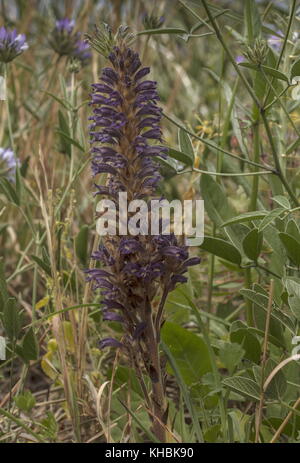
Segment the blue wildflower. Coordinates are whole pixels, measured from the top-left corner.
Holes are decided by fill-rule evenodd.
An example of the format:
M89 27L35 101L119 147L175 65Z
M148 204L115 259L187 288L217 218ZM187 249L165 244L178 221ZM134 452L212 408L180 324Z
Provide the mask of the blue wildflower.
M14 153L11 149L7 148L1 148L0 146L0 175L4 175L5 176L11 181L13 181L15 177L16 172L17 162Z
M16 30L12 30L6 29L3 25L0 29L0 62L8 63L14 59L24 51L28 49L28 45L26 41L26 36L23 34L18 34Z

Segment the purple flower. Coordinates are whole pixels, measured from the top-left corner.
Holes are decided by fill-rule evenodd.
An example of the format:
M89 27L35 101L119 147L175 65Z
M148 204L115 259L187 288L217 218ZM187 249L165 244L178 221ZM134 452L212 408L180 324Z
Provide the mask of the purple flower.
M59 20L57 20L55 24L55 29L63 34L68 34L70 35L73 31L75 25L75 21L67 18Z
M49 43L53 50L61 56L72 56L75 52L78 40L80 36L79 33L74 32L75 22L76 21L65 18L66 19L57 20L49 38Z
M79 60L82 66L86 65L91 58L92 54L91 53L89 44L86 42L81 40L77 40L76 47L74 51L73 56L75 59Z
M110 337L108 338L106 338L100 341L99 345L100 347L100 349L102 349L106 347L122 348L123 346L124 345L115 339Z
M70 59L75 60L82 66L86 65L91 57L90 47L86 42L80 39L80 33L74 31L75 25L75 21L66 18L56 21L55 26L51 33L49 40L49 43L53 50L61 56L68 56Z
M9 30L4 27L0 27L0 62L4 62L6 63L11 61L19 55L24 51L28 49L28 45L26 41L26 36L23 34L18 34L15 29L13 30Z
M245 57L243 55L240 55L236 56L235 60L237 64L239 64L245 61Z
M0 148L0 176L3 175L7 177L10 181L14 181L16 172L16 168L18 164L14 154L12 150L8 148Z
M157 82L150 80L143 80L150 70L142 67L138 54L123 44L121 47L114 47L108 58L112 65L101 70L100 82L92 84L91 103L93 110L90 129L93 175L108 173L106 185L96 185L96 194L108 195L114 202L118 213L118 193L125 191L129 201L133 199L146 198L149 202L155 195L160 176L158 164L155 158L167 156L168 150L162 144L162 132L160 126L162 112L158 104ZM125 332L124 345L130 350L128 343L138 339L146 343L147 322L145 318L148 310L154 319L154 298L160 290L165 294L174 289L175 285L186 282L184 274L189 266L199 264L199 258L188 258L188 250L181 240L173 234L153 236L149 235L123 236L117 232L116 236L105 236L103 245L91 256L106 268L87 270L87 279L93 283L94 289L101 289L104 320L121 321ZM120 347L110 338L101 342L101 347L112 346Z
M165 434L160 425L166 423L167 411L164 399L165 391L165 373L159 352L160 332L164 319L164 305L168 295L177 285L187 282L185 274L189 267L199 263L199 258L188 258L188 250L183 241L172 233L165 235L123 235L122 229L117 228L115 235L104 235L102 244L92 257L96 260L96 267L87 271L87 280L92 282L94 290L100 289L103 315L104 320L121 322L123 332L122 343L114 338L104 338L99 345L101 349L107 347L122 348L122 353L126 354L130 363L136 370L138 379L146 372L152 384L152 393L149 397L152 407L150 417L153 422L153 430L162 442ZM132 217L128 204L119 205L118 198L120 192L127 192L127 201L143 198L147 206L157 193L157 187L160 180L159 166L155 159L159 157L166 158L168 150L162 144L162 132L160 126L162 112L158 104L159 98L155 81L142 79L149 73L149 68L142 68L139 55L127 46L123 36L127 29L120 28L118 44L109 54L104 46L99 46L99 31L94 42L89 38L93 47L102 52L111 61L111 67L103 68L99 82L93 84L90 104L93 109L90 128L92 163L92 170L94 175L106 173L106 185L96 185L96 194L108 195L122 225L126 222L121 208L127 211L127 227ZM146 207L145 214L150 210Z
M118 313L106 310L104 310L103 313L103 320L107 321L122 322L124 321L124 317L123 317L120 315Z

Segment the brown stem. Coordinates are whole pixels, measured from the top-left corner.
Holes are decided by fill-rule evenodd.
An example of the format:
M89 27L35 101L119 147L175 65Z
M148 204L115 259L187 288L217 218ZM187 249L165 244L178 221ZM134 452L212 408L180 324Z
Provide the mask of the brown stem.
M161 443L166 441L165 423L166 419L166 402L162 371L160 360L159 347L159 342L157 338L153 322L150 302L148 300L146 308L146 319L147 323L146 334L146 340L148 351L147 353L150 359L150 377L152 389L153 419L153 432Z
M165 285L161 299L156 316L155 321L155 328L157 341L158 345L160 341L160 331L162 319L163 311L164 307L169 291L169 286L167 285Z

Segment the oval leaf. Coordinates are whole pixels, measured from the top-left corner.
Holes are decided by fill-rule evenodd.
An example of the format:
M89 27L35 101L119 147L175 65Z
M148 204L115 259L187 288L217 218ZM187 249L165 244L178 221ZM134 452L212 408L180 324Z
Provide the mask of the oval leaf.
M241 255L237 249L229 242L219 238L211 237L205 237L204 241L200 247L200 248L205 250L219 257L235 264L240 265L241 263Z

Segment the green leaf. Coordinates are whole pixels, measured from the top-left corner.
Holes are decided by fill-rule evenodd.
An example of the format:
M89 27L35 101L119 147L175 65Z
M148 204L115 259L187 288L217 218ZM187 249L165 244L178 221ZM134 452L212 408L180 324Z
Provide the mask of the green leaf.
M211 370L211 365L209 357L208 349L202 338L174 323L170 322L165 322L162 329L161 335L164 342L170 350L177 364L183 379L188 386L199 381L203 375Z
M200 248L205 250L219 257L235 264L240 265L242 259L241 255L237 249L229 242L219 238L211 237L205 237L204 241L200 247Z
M32 327L30 327L25 335L23 340L22 343L22 357L27 361L33 360L37 360L39 355L39 348L37 340L34 331Z
M172 148L168 148L168 154L171 158L175 159L183 164L193 166L194 158L190 158L192 157L188 154L177 150Z
M80 151L85 152L85 150L83 146L81 146L79 142L72 138L68 135L62 131L61 130L57 130L55 131L59 134L66 140L71 144L77 147Z
M285 285L287 290L288 296L288 302L291 309L296 318L300 321L300 283L292 279L286 279L285 281Z
M298 226L294 219L290 219L287 224L286 229L286 233L292 236L298 241L300 242L300 234Z
M248 41L251 45L255 38L259 37L259 36L261 32L261 22L258 8L256 4L257 3L252 1L254 0L245 0L244 16L246 27Z
M65 137L66 136L70 138L69 126L62 111L60 109L58 112L59 123L59 127L60 145L61 145L60 150L61 152L67 154L70 158L71 154L71 146L69 142L67 141ZM62 134L62 133L66 135L64 136Z
M265 395L267 399L276 400L281 400L285 393L287 388L287 384L285 376L282 370L279 370L271 381L266 390ZM277 365L278 364L271 359L272 358L268 358L266 363L264 371L264 380L268 377ZM261 385L261 366L257 365L253 367L253 372L257 383Z
M285 248L288 256L291 261L296 265L299 267L300 265L300 242L299 242L292 236L286 233L282 232L280 234L279 232L279 237Z
M22 394L20 394L14 397L14 401L16 405L21 411L29 413L32 410L36 403L36 400L33 394L28 390L27 390Z
M259 226L258 230L261 232L270 224L283 213L285 209L281 208L276 208L270 212L264 217Z
M20 168L17 164L16 169L16 194L18 198L22 197L23 187L23 182L21 173Z
M10 341L14 342L17 338L21 328L21 315L19 310L17 306L15 298L9 298L6 303L4 307L2 320L5 332Z
M202 175L200 180L201 194L205 204L205 209L210 219L218 226L222 226L223 223L230 218L235 215L235 211L233 209L229 204L227 200L226 193L219 183L218 183L209 175Z
M207 429L204 434L204 441L210 443L214 443L216 442L221 429L221 425L219 424L215 424Z
M289 80L288 76L287 76L281 72L273 68L263 65L259 65L247 62L243 62L238 65L240 66L252 69L256 71L260 71L262 70L267 74L274 78L281 80L282 80L288 83L290 81Z
M29 166L30 156L27 156L23 162L22 163L20 168L20 172L21 176L25 178L27 173L27 171Z
M248 258L256 262L261 252L263 240L263 233L258 231L257 229L252 229L243 240L243 247L244 251Z
M274 344L280 347L286 347L286 343L284 337L285 325L271 314L271 317L269 325L269 340ZM266 304L266 299L263 299L261 305L254 303L253 310L255 325L258 329L257 334L260 336L264 337L265 328L266 326L267 310L267 306L263 306ZM255 283L252 289L258 294L261 294L268 299L268 294L263 287ZM275 313L277 309L275 306ZM253 328L251 328L252 333Z
M268 295L260 294L253 290L247 289L241 289L240 292L243 296L247 298L260 307L265 311L267 311L268 305ZM289 316L288 316L281 310L276 306L275 302L273 302L271 314L271 318L273 318L277 320L284 326L294 335L295 333L295 327L293 322Z
M190 392L182 376L180 368L174 356L168 346L161 340L161 345L164 352L170 364L178 383L183 397L187 408L190 414L192 421L194 429L195 434L199 442L203 442L203 437L202 432L197 414L192 401Z
M38 257L34 255L30 255L31 259L35 261L38 265L41 268L45 271L47 275L52 276L52 274L50 266L48 264Z
M20 205L20 199L15 189L12 184L8 179L4 177L0 177L0 189L10 202L11 202L18 206Z
M161 165L163 169L163 175L168 177L170 173L171 176L178 174L178 164L176 160L171 157L169 157L165 159L161 158L157 158L157 160ZM166 176L164 171L164 170L166 171Z
M124 384L130 384L130 389L141 397L143 397L143 392L137 377L134 369L119 365L116 370L115 372L114 379L115 377L114 386L116 390ZM147 385L147 380L145 377L144 379ZM112 374L111 370L109 374Z
M273 202L274 201L282 207L286 209L290 209L291 207L289 200L284 196L282 195L277 195L272 198Z
M267 214L269 212L265 211L259 211L251 212L251 211L239 215L223 223L222 223L221 227L225 227L232 224L248 222L250 221L263 219Z
M52 93L46 91L43 93L45 93L50 96L54 99L60 104L68 110L72 109L71 108L71 106L68 100L62 99L58 97Z
M192 143L189 134L182 129L178 129L178 141L179 147L181 152L185 153L191 160L193 165L194 159L194 151Z
M300 143L300 137L297 137L296 140L293 141L287 148L285 152L287 156L288 155L291 154L298 146ZM300 102L296 103L299 104L299 103Z
M151 35L170 34L187 34L187 31L183 29L177 28L161 28L159 29L149 29L144 31L140 31L136 34L137 36L144 35Z
M75 244L76 254L79 259L83 265L86 265L87 261L88 238L89 227L87 225L83 225L80 230L75 239Z
M59 428L58 424L57 424L55 416L52 412L48 411L46 414L46 418L41 419L41 424L43 427L42 431L41 429L41 434L45 435L45 437L54 440L56 439Z
M242 346L238 343L229 343L227 342L220 348L219 355L220 360L228 371L230 375L232 374L234 370L238 365L244 357L245 351Z
M299 59L295 61L291 68L290 79L291 81L294 77L299 76L300 76L300 59Z
M245 328L240 328L236 329L230 333L230 338L231 342L239 344L244 349L245 353L245 358L255 363L259 363L261 354L261 349L260 344L258 340L255 335L250 332L245 325ZM230 328L234 329L234 325Z
M258 401L260 400L260 388L256 382L248 378L240 376L234 376L236 377L226 378L223 380L223 384L231 390L240 394L248 398Z

